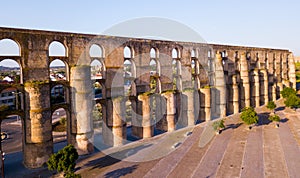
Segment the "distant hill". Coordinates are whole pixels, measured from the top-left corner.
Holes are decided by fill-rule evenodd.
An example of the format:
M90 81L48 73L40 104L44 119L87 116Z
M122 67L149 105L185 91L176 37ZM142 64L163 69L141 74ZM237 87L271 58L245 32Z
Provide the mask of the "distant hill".
M0 66L0 71L7 71L16 70L20 70L20 68L18 67L10 67Z

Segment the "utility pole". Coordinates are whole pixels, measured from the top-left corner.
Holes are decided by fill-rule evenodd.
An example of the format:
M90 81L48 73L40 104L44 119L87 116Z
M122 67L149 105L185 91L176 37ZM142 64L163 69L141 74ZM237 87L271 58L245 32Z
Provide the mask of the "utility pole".
M19 94L23 94L20 92L13 92L11 93L15 95L16 107L17 112L19 109ZM19 121L19 115L17 115L17 121ZM22 101L22 100L21 99L21 101ZM21 107L21 109L22 109L22 108Z

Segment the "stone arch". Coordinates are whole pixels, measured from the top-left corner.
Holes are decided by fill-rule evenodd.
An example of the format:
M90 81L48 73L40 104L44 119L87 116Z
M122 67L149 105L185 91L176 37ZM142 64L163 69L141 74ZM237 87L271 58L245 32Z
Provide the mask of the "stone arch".
M62 80L69 81L69 66L67 62L60 58L52 58L54 59L50 59L49 68L49 74L50 81L60 81Z
M178 48L173 48L172 51L172 58L175 59L179 59L180 57L180 50L179 52Z
M195 89L201 88L200 87L201 83L200 82L199 74L202 66L199 61L197 53L197 51L193 49L191 52L191 58L190 60L191 64L191 68L192 84Z
M209 58L213 58L213 54L212 49L208 49L207 56Z
M157 48L152 47L150 50L150 58L153 59L158 59L159 57L159 52Z
M14 40L6 38L5 39L1 39L0 42L0 56L21 56L21 48L19 43Z
M0 59L0 66L4 67L4 69L1 69L0 74L0 82L3 83L10 83L19 84L23 84L23 73L22 66L19 62L18 60L12 59L7 59L3 58L5 59ZM8 71L9 76L6 76L6 75ZM2 72L3 70L3 74Z
M172 61L172 66L173 76L172 74L173 80L173 88L174 90L178 90L181 91L182 89L181 73L181 64L180 60L179 60L175 58Z
M64 147L65 146L69 143L70 137L69 139L70 131L70 126L71 122L69 110L66 107L62 106L58 106L56 107L52 107L51 117L52 129L52 133L53 145L54 151L56 146L55 144L60 142L60 146L62 143Z
M251 53L250 52L246 52L246 59L249 60L251 59Z
M124 58L129 59L135 58L134 57L134 52L133 48L132 48L129 46L125 46L124 49L123 53L124 57Z
M153 92L159 93L161 92L160 81L160 73L159 64L157 60L155 59L151 59L149 64L150 68L150 90Z
M92 44L89 49L89 56L92 58L104 58L105 54L104 56L104 51L102 46L97 44Z
M48 52L48 56L54 56L67 57L68 55L66 46L62 43L58 41L52 41L49 45Z
M6 155L13 154L13 152L22 152L24 149L24 141L26 138L26 132L24 131L24 127L25 117L23 113L17 112L8 112L4 115L0 117L1 121L1 126L0 124L1 132L2 134L3 132L7 134L7 139L9 139L14 140L13 144L5 141L1 141L1 144L2 150ZM13 123L13 128L12 125L9 125Z
M96 129L100 129L101 125L102 123L103 125L103 104L99 102L96 102L93 107L92 114L93 122L93 126L94 130ZM101 132L100 133L101 135Z
M4 106L8 107L7 109L11 111L19 111L24 109L24 93L21 91L17 89L19 88L14 87L10 87L8 86L0 91L0 106L4 107Z
M191 52L191 58L198 58L198 54L196 50L194 49L192 49Z
M65 99L67 98L66 95L67 92L64 85L58 84L51 87L50 97L50 101L52 105L55 104L59 104L66 103L67 100Z
M220 53L222 58L226 58L227 56L227 51L225 50L221 52Z
M105 79L105 74L106 68L104 62L104 60L102 59L97 58L93 58L90 64L91 66L91 76L93 80L93 78L96 79Z
M136 92L134 81L135 83L136 75L136 70L134 61L130 59L125 59L124 62L124 76L123 74L124 80L124 87L125 95L129 95L134 94L135 96L135 90ZM128 92L130 93L125 93Z
M269 69L269 55L267 51L265 54L265 69Z

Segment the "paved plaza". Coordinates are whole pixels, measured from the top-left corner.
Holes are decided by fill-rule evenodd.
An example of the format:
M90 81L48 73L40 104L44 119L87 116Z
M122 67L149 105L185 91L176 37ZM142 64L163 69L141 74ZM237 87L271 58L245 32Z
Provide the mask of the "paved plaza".
M85 177L170 177L245 177L298 177L297 172L300 168L300 112L284 108L281 103L277 103L278 107L276 112L281 118L280 128L274 128L275 123L270 123L267 119L269 113L267 109L263 107L257 108L260 120L258 125L249 130L247 126L242 123L238 115L229 116L225 120L226 127L220 135L216 135L212 129L206 122L193 127L184 128L171 133L159 135L153 138L141 140L127 144L121 147L107 149L101 152L95 153L91 156L81 157L77 164L76 172ZM27 171L23 167L22 172L23 175L10 171L7 177L50 177L52 174L44 168Z
M268 111L263 107L257 108L260 118L259 124L250 130L241 121L238 115L231 116L226 119L225 123L227 127L220 135L214 135L214 132L204 123L191 128L187 128L168 134L162 135L155 139L143 140L121 148L114 148L124 156L122 161L118 160L114 151L108 155L102 153L98 153L94 156L78 163L78 172L84 177L189 177L281 177L299 177L296 171L300 169L300 113L289 109L285 109L277 103L279 106L276 112L282 119L279 129L274 127L275 123L269 123L267 119L268 115ZM147 157L160 154L165 156L152 160ZM179 147L174 148L175 144L181 143ZM128 153L135 149L134 153L128 154Z

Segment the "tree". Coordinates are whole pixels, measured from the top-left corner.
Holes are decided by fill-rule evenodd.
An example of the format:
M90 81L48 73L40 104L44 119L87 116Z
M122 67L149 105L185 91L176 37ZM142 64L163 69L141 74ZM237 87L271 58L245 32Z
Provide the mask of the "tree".
M287 98L292 95L296 95L296 93L297 93L295 89L287 87L286 87L280 92L283 98Z
M242 112L240 116L240 117L244 122L245 124L249 125L256 124L258 122L258 118L257 114L254 109L253 107L247 107L243 108ZM251 128L250 126L249 128Z
M294 108L299 108L300 106L300 99L295 95L290 95L284 102L284 103L287 107Z
M78 155L77 151L74 147L74 146L69 144L69 145L65 147L57 153L56 154L52 154L48 161L47 160L48 169L51 170L55 170L60 173L63 172L65 177L80 177L80 175L78 175L74 174L75 164L76 166L76 160L78 159Z
M269 101L266 107L272 111L272 113L274 113L274 109L277 107L274 101Z
M96 104L93 109L92 112L93 119L94 121L98 121L102 120L102 109L101 104Z

